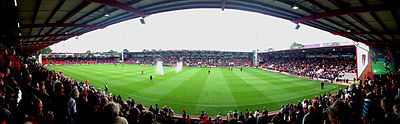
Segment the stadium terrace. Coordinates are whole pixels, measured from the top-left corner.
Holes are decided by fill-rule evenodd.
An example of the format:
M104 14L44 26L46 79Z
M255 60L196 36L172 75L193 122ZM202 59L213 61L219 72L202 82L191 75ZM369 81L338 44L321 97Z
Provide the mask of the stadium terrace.
M0 124L7 124L119 124L296 124L400 124L400 50L398 46L400 42L400 0L246 0L0 0L2 21L0 31ZM293 30L300 31L304 25L352 40L354 44L344 45L337 42L306 45L293 43L291 49L265 52L257 50L245 52L173 50L162 51L125 52L112 54L102 53L40 53L48 47L72 38L78 40L81 35L119 23L136 18L138 23L145 25L150 15L171 11L200 8L224 10L231 9L246 11L276 17L293 23ZM148 42L129 38L134 42ZM289 35L281 34L284 38ZM215 28L224 28L222 25Z
M147 122L146 118L154 117L155 121L165 123L191 123L205 122L222 123L243 122L250 123L263 122L282 123L289 122L322 123L332 117L331 112L345 113L346 117L340 119L355 122L361 122L364 116L376 119L386 122L396 122L396 116L384 117L380 118L379 114L372 114L378 112L361 111L365 107L373 108L360 98L372 94L385 106L379 107L380 112L389 112L389 105L393 107L393 115L398 109L397 101L399 96L393 96L397 91L398 83L399 71L391 73L387 76L379 76L372 79L360 80L361 86L352 84L348 87L335 92L328 92L293 103L283 104L280 110L270 112L266 109L256 110L235 111L231 110L226 116L219 114L215 116L209 115L205 112L201 112L199 116L188 115L186 110L175 113L171 107L165 106L151 105L147 108L140 103L139 98L131 98L125 99L119 95L113 94L108 95L104 89L94 87L83 80L79 81L66 77L60 72L46 68L45 66L20 55L12 49L2 48L1 57L4 58L1 65L3 71L1 80L2 106L7 105L8 107L2 109L6 122L15 123L28 119L32 121L42 123L62 121L67 121L71 123L88 123L94 121L89 118L98 118L86 115L109 116L105 113L112 113L113 107L121 107L118 117L124 118L130 123ZM343 53L332 51L333 47L323 48L318 53L315 49L302 49L302 52L293 52L293 50L260 53L260 68L270 71L311 79L316 79L320 78L329 82L340 82L344 84L349 83L348 79L337 80L340 73L354 73L355 69L354 51L346 51L349 47L334 47ZM247 67L252 64L252 53L240 52L188 51L165 51L163 52L139 52L125 53L126 57L125 64L154 65L156 60L166 60L164 65L171 65L179 61L183 61L185 66L204 67ZM48 53L43 55L42 62L50 65L89 64L117 64L120 56L116 54L109 54L99 55L83 53L78 54ZM28 118L16 116L20 114L28 115ZM18 91L23 92L23 96L18 96ZM287 58L295 59L294 63ZM322 65L314 65L318 62ZM34 101L31 105L28 101ZM93 111L93 107L99 110ZM66 107L55 107L60 105ZM101 121L111 121L106 119ZM32 111L38 109L41 111ZM358 118L361 114L362 118Z

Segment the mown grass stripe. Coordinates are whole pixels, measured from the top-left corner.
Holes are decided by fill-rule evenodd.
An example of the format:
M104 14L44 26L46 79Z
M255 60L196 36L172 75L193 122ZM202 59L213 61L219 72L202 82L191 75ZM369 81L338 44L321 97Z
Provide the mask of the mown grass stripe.
M253 103L265 99L263 100L268 99L264 94L260 92L255 88L242 79L232 72L227 70L222 70L222 73L226 79L230 88L233 96L234 96L236 104L240 104Z
M236 68L232 72L225 68L211 68L183 67L182 71L178 73L174 72L174 67L164 67L165 75L159 75L155 73L155 66L132 65L117 66L111 65L69 65L63 66L49 66L49 68L53 68L57 71L64 70L64 75L73 78L78 81L82 81L89 79L91 85L93 85L97 88L104 88L104 84L107 80L111 92L116 95L120 94L124 98L131 96L137 101L140 100L143 105L147 107L152 104L158 103L161 106L165 105L170 106L174 109L176 113L181 113L183 109L187 109L189 114L199 115L201 110L206 110L208 114L214 116L219 112L226 114L229 110L237 109L244 112L244 108L248 108L253 112L256 108L261 109L265 106L271 111L279 109L280 105L290 103L291 101L296 102L305 98L311 98L324 92L335 91L343 86L329 84L325 84L326 90L320 90L319 82L270 72L258 69L248 68L244 68L244 72L240 72L240 69ZM154 81L149 81L149 75L153 75ZM144 70L145 74L141 76L141 70ZM206 71L211 70L211 75Z

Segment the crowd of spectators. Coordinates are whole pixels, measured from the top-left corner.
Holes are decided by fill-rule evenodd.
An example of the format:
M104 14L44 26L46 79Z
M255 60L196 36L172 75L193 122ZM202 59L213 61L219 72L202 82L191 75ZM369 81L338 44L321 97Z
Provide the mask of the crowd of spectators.
M45 65L63 65L80 64L112 64L117 63L116 59L119 59L117 58L43 58L42 60L42 64Z
M357 87L354 83L345 89L341 89L336 93L325 93L322 95L317 96L313 99L309 99L295 103L291 103L286 105L282 105L281 111L273 117L271 121L274 123L288 123L293 124L297 123L310 124L316 124L329 123L338 124L343 123L358 124L362 123L367 124L371 123L382 124L399 124L400 120L399 109L400 105L399 88L400 70L397 71L386 76L380 76L376 77L372 80L364 80L362 84Z
M283 72L288 72L288 73L297 75L302 76L307 76L312 78L333 79L337 77L340 73L355 73L356 67L356 63L354 59L346 58L299 58L301 57L295 58L287 58L281 57L283 58L271 58L267 60L266 61L264 67L278 71Z
M137 123L148 124L154 122L154 114L148 111L144 111L144 107L140 104L140 100L136 105L132 97L125 100L119 95L108 94L101 89L97 89L85 82L79 82L70 78L63 76L62 73L58 73L53 70L49 69L33 60L27 59L27 56L21 56L6 48L0 49L0 62L1 66L0 71L0 123L4 124L23 123L38 123L42 124L51 123L58 124L69 123L73 124L78 123ZM168 109L168 115L171 116L172 108ZM162 109L160 114L166 113L166 109Z
M146 108L137 100L137 104L134 99L129 97L126 101L119 95L108 93L101 89L97 89L90 85L90 81L83 82L79 82L47 68L33 60L29 60L26 56L21 56L6 48L0 50L1 66L0 71L0 123L10 124L13 123L54 123L58 124L67 123L131 123L150 124L158 122L161 123L194 123L191 116L187 115L184 109L180 119L174 119L174 110L170 107L165 106L163 107L157 105ZM341 123L381 123L385 124L400 123L399 107L400 105L399 88L400 70L385 76L378 76L370 80L363 80L360 86L351 85L345 89L341 89L336 93L325 93L314 98L283 105L281 111L272 118L268 118L268 112L265 108L261 111L257 110L253 112L247 109L243 112L233 111L229 111L225 117L221 113L212 118L205 112L201 112L199 123L211 124L212 123L233 123L256 124L262 124L270 122L275 123L288 123L293 124L300 123L307 124L330 123L338 124Z
M156 61L162 61L164 66L165 65L170 66L174 65L178 62L180 61L182 62L184 66L199 67L247 67L251 66L251 59L247 58L234 58L214 57L208 57L188 58L182 58L182 59L167 57L158 58L152 57L141 57L139 58L127 58L125 63L134 64L154 65L158 62Z

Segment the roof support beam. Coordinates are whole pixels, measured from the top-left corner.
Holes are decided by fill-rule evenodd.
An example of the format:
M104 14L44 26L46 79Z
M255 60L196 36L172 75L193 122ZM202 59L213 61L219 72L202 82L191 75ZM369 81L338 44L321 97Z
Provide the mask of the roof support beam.
M353 18L356 21L366 28L368 30L363 30L366 31L375 31L373 27L371 26L358 15L356 14L350 14L349 16ZM341 1L333 0L327 0L330 2L337 7L337 8L342 9L348 6L347 4ZM376 35L382 40L386 39L381 35ZM373 36L371 36L372 39L376 41L379 41L379 39L378 39Z
M64 23L60 24L56 23L49 23L47 24L37 24L27 25L23 25L22 28L35 28L50 27L74 27L87 28L91 28L102 29L106 27L106 26L89 25L81 24L76 24Z
M332 10L320 13L315 14L308 16L302 17L291 21L295 23L300 23L314 20L318 19L331 17L345 15L357 14L362 13L366 13L380 11L387 11L393 9L397 9L393 5L381 4L378 5L362 6L361 6L345 8L342 9Z
M37 2L35 6L33 17L33 18L31 22L33 24L35 24L36 19L39 12L40 7L42 2L42 0L37 0ZM29 30L29 32L28 36L31 36L32 28Z
M377 15L377 14L373 12L374 13L370 13L372 16L384 30L384 31L388 31L389 29L387 27ZM389 34L392 39L392 40L396 40L394 36L391 34Z
M379 44L400 44L400 41L396 41L384 42L380 42L365 40L354 40L355 42L359 42L366 43L369 45L371 44L368 44L368 43Z
M336 35L343 35L341 36L350 35L386 35L384 34L389 35L396 34L400 34L400 31L376 31L374 32L331 32L331 34Z
M67 40L69 39L43 39L45 40L34 41L30 41L18 42L22 44L29 43L43 42L52 41L53 42L57 42Z
M116 8L127 11L131 13L135 14L142 17L147 17L148 15L141 11L137 9L123 3L119 2L115 0L84 0L86 1L102 4L108 6L115 8Z
M373 17L375 21L377 21L380 26L385 30L383 31L388 31L389 30L379 17L377 15L375 12L372 12L370 13L372 17ZM363 6L367 6L369 4L364 0L359 0L359 1ZM391 40L395 40L395 37L394 36L390 34L390 37L393 39Z
M93 14L94 13L105 7L106 7L106 5L102 5L98 7L89 12L77 19L71 22L72 23L76 23L76 22L81 20L86 17ZM83 24L87 24L93 21L104 17L103 15L98 15L100 16L95 17L84 22L83 23ZM140 0L133 0L131 1L126 3L126 5L131 5L136 3ZM114 12L118 10L117 8L114 8L107 11L110 13ZM63 28L59 30L55 33L59 33L65 30L65 28ZM65 32L70 32L74 29L70 29Z
M400 18L397 14L395 10L391 10L391 13L396 23L398 29L400 29Z
M79 18L71 22L71 23L75 23L80 20L96 12L106 6L103 5L101 6L100 6L87 13ZM54 34L57 34L63 31L65 28L63 28L59 30Z
M47 18L44 24L48 24L53 17L59 10L63 5L64 4L66 0L61 0L53 10ZM37 34L38 35L40 35L43 29L42 27ZM35 39L36 41L36 38Z
M56 22L59 23L64 23L69 19L79 12L86 7L91 4L91 2L85 1L84 1L81 3L70 12L60 20ZM44 34L47 35L56 29L57 28L53 28L51 29ZM55 33L56 34L59 32Z
M358 30L362 31L364 30L353 23L346 19L341 16L337 16L337 18L338 18L351 26L357 29ZM329 8L322 5L314 0L310 0L307 2L309 2L323 10L326 11L330 10ZM346 28L348 27L343 27Z
M29 38L44 37L56 37L65 36L69 36L73 37L74 36L79 36L83 34L50 34L46 35L42 35L30 36L23 36L19 38Z
M316 6L324 11L332 10L329 8L324 6L318 2L314 0L308 0L308 2ZM336 17L349 25L353 27L357 30L364 31L363 29L357 26L351 22L344 18L340 16L338 16ZM326 17L326 21L330 22L331 23L335 24L342 27L343 28L347 30L349 29L353 29L354 28L350 28L337 22L332 20L333 19L327 18ZM359 39L359 37L355 37L355 36L353 37L348 37L346 38L355 39ZM362 37L364 38L363 35Z
M71 11L65 16L60 20L56 22L58 23L64 23L69 19L79 12L86 7L91 4L91 2L85 1L84 1L81 3Z

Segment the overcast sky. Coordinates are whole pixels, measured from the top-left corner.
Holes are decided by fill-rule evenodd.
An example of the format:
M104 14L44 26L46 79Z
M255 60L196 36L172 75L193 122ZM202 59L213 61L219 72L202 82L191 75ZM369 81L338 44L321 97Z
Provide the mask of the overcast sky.
M82 35L78 39L72 38L66 41L61 42L52 46L53 52L84 52L87 50L94 52L100 52L112 50L121 51L126 48L130 51L141 51L144 49L183 50L212 50L235 51L250 51L256 49L264 50L271 47L277 50L288 49L291 43L295 42L305 44L310 44L332 42L348 42L352 44L352 40L339 36L332 35L328 32L313 28L302 24L299 30L294 29L296 25L290 21L266 15L250 12L226 9L222 11L219 9L191 9L189 10L181 10L151 15L145 19L146 24L141 24L138 18L113 25ZM112 18L112 15L106 18Z

